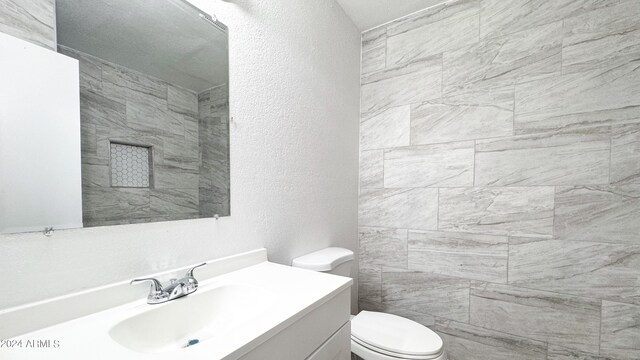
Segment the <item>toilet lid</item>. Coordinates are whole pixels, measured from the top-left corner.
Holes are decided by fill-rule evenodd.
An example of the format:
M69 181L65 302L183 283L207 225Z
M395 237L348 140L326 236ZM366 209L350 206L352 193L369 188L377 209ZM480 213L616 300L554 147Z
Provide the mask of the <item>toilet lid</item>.
M369 344L373 346L393 353L417 356L425 356L437 354L441 352L443 344L442 340L436 333L424 326L418 323L405 318L389 314L376 312L362 311L351 320L351 328L352 336L364 343Z

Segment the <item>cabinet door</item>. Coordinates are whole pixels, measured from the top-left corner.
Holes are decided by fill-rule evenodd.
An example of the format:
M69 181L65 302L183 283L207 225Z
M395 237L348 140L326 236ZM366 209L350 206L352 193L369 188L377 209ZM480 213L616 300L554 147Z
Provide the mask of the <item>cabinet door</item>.
M79 86L78 61L0 32L0 233L10 233L32 231L42 231L45 227L64 228L82 227L81 158Z
M318 349L310 356L309 356L307 360L351 360L351 353L350 349L351 339L350 322L348 322L330 338Z

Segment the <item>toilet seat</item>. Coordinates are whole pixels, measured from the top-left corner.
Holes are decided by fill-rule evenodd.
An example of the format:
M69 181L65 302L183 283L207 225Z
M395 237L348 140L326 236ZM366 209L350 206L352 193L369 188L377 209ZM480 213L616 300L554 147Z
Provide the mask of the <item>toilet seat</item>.
M405 318L385 313L363 311L351 320L352 333L352 352L367 360L440 360L445 358L442 339L433 331L415 322Z

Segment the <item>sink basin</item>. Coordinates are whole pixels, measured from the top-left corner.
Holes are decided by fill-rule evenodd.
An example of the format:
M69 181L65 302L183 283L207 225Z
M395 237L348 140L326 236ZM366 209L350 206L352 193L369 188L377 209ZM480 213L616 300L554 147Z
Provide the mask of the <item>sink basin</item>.
M251 322L254 317L263 312L274 303L275 298L274 294L262 288L250 285L233 284L221 286L209 289L202 289L188 296L159 305L148 305L148 310L121 321L110 329L109 334L114 341L131 350L143 353L160 353L185 348L190 340L199 340L197 346L206 341L223 340L225 333Z

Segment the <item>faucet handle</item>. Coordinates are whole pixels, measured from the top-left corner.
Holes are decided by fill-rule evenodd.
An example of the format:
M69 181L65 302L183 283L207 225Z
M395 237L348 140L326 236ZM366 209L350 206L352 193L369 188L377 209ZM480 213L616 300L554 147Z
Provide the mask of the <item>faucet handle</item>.
M193 277L193 273L195 269L204 266L208 264L206 262L199 265L193 267L189 270L187 272L185 276L186 277Z
M151 283L150 296L154 295L158 295L162 293L163 289L161 283L157 280L154 278L143 278L139 279L134 279L130 282L130 286L136 283L147 281L151 281Z

